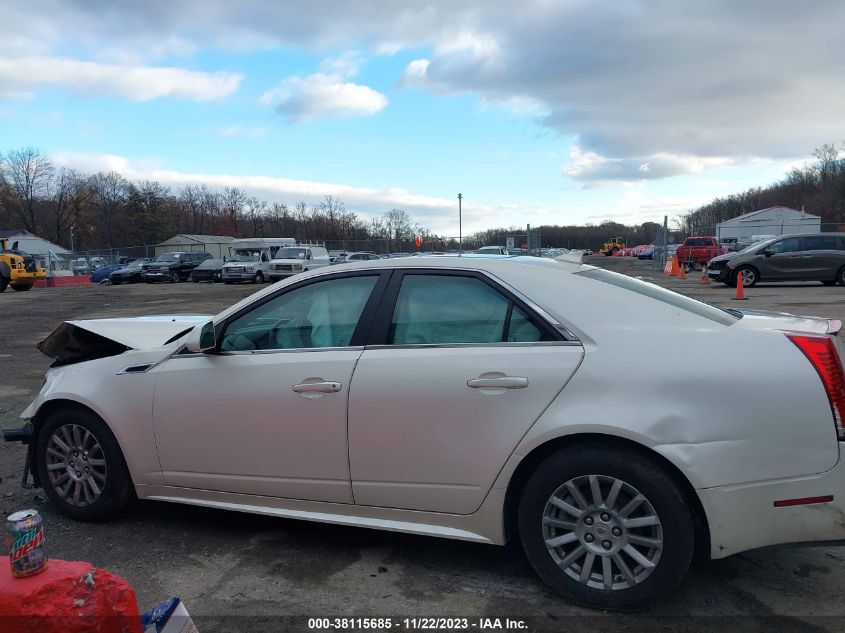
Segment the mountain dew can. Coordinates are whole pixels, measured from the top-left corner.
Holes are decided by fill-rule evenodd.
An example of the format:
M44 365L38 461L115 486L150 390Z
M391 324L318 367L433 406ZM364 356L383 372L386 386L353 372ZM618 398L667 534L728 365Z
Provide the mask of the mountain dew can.
M46 553L43 520L37 510L30 509L13 513L7 517L7 541L13 576L20 578L38 574L46 568L48 559Z

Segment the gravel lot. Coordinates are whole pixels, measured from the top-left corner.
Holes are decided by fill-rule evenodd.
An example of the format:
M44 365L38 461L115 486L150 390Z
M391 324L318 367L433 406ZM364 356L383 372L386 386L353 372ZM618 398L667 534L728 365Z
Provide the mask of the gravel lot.
M180 594L204 633L219 630L270 630L275 615L358 615L531 616L536 629L587 628L701 630L733 628L788 630L843 630L845 623L842 589L845 584L845 547L781 548L753 551L724 560L697 564L676 596L637 616L598 615L562 602L539 582L514 543L504 548L368 530L315 524L153 502L137 502L116 521L97 525L75 523L60 516L36 490L22 489L19 484L25 449L19 444L0 445L0 514L35 506L45 517L49 553L52 557L88 561L128 578L136 589L142 610L173 594ZM18 414L39 390L48 361L34 346L64 319L173 313L214 313L256 290L253 286L179 284L45 289L22 293L6 292L0 298L3 316L0 325L2 376L0 383L0 429L19 425ZM845 288L808 284L777 284L751 288L744 306L845 319ZM667 277L635 259L591 257L589 262L648 279L689 295L727 307L734 290L717 284L702 286L694 275L684 282ZM253 616L222 626L223 619L234 614Z

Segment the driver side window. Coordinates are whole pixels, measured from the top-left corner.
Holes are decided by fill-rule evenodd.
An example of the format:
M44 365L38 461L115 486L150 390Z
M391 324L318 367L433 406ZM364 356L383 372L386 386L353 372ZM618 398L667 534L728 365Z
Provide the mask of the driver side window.
M364 308L378 279L378 275L364 275L320 281L291 290L268 301L228 323L225 329L221 345L221 351L241 351L341 347L348 346Z
M775 253L786 253L799 251L799 238L794 237L781 240L772 244L769 248Z

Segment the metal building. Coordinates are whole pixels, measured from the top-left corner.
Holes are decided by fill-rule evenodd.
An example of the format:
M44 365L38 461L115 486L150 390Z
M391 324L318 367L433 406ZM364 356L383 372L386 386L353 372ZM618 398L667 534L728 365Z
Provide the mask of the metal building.
M177 234L171 238L155 245L155 256L157 257L163 253L187 251L187 252L198 251L205 251L211 253L213 257L221 259L229 256L229 247L234 238L230 236L200 235L191 234Z
M720 223L716 227L716 236L719 242L736 241L742 243L750 243L754 236L771 235L777 236L804 233L821 233L821 217L783 206L776 206L744 214Z

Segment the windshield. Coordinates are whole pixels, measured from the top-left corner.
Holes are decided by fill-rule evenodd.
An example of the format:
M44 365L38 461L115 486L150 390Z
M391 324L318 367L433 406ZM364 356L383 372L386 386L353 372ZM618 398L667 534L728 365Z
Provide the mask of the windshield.
M161 262L165 262L178 261L179 255L175 253L168 253L162 255L158 257L157 261Z
M764 248L778 239L779 238L773 238L758 242L757 242L741 250L739 253L746 253L755 251L755 250Z
M234 252L230 260L236 262L256 262L260 260L261 251L257 249L236 249Z
M306 249L303 248L287 247L279 250L276 255L276 259L301 259L305 257Z

